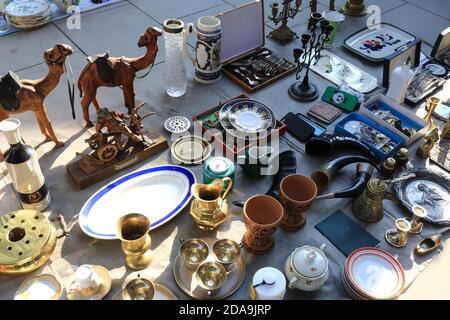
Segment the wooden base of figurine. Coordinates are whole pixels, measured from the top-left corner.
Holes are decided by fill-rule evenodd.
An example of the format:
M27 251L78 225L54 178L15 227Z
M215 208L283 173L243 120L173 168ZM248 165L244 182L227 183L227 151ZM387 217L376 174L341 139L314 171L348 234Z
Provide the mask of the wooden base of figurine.
M167 140L160 134L152 130L147 130L144 134L148 146L144 148L135 148L125 151L113 160L106 162L99 161L93 154L78 154L77 158L66 166L67 173L79 190L83 189L95 183L105 179L150 157L168 148Z

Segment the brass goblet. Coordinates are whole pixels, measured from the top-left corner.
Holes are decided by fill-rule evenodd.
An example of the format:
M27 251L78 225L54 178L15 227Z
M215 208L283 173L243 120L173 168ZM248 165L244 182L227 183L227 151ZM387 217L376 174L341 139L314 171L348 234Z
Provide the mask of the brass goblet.
M240 251L241 253L240 247L238 243L232 240L226 239L216 241L213 245L213 251L217 261L225 268L228 273L233 270L235 263L240 256Z
M123 297L123 300L152 300L155 294L155 287L153 282L147 279L138 277L138 278L132 280L128 282L124 289L122 293Z
M151 264L153 257L153 253L151 249L151 239L149 235L150 227L150 221L146 216L136 213L128 214L119 219L118 224L118 237L121 241L121 245L122 249L125 254L125 260L128 267L138 270L144 269Z
M179 253L185 265L188 270L195 271L201 263L203 263L207 258L209 254L209 248L206 242L200 239L191 239L184 242L181 246Z
M199 286L207 291L207 296L212 296L219 291L225 282L227 278L227 273L224 267L220 263L216 262L208 262L201 264L198 268L196 272L196 279Z

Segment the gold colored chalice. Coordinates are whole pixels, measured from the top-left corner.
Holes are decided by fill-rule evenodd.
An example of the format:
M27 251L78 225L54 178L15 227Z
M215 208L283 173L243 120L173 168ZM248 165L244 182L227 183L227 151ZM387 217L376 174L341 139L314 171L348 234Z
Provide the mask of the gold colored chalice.
M122 292L123 300L152 300L155 294L155 287L152 281L147 279L139 277L130 281L129 281Z
M195 271L201 263L203 263L207 258L209 254L209 248L206 242L200 239L191 239L184 242L181 247L179 253L181 257L184 262L187 269L193 271Z
M207 296L212 296L219 291L224 284L227 278L227 273L224 267L220 263L216 262L208 262L201 264L198 268L196 272L196 279L199 286L207 291Z
M142 214L132 213L133 214L128 214L119 219L118 226L118 236L121 241L121 246L124 253L127 266L133 269L139 270L144 269L151 264L153 257L153 253L151 249L151 239L149 235L150 227L150 222L148 218Z
M225 268L228 273L233 270L235 263L240 256L240 251L241 253L240 247L238 243L232 240L226 239L216 241L213 245L213 251L217 261Z

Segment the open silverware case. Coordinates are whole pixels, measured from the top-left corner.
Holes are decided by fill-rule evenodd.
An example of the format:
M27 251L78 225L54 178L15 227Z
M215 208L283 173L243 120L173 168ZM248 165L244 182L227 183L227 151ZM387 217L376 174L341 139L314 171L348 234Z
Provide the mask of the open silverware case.
M221 60L223 73L246 90L248 92L254 92L292 73L296 70L296 65L288 60L276 54L265 46L264 7L263 0L257 0L218 15L217 16L221 21L222 32L221 45Z

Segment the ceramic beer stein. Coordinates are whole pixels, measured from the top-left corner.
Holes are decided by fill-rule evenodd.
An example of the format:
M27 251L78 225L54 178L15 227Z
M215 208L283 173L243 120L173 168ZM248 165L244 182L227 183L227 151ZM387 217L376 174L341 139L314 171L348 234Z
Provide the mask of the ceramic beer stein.
M198 19L195 31L194 31L197 37L195 60L189 53L189 55L195 66L195 80L201 83L209 84L220 80L221 76L220 48L221 46L221 22L217 17L211 16L203 16Z
M243 240L243 244L248 251L255 254L265 254L273 248L274 244L273 234L279 226L283 217L283 208L279 202L273 197L265 195L257 195L248 199L245 203L243 208L244 220L247 230L244 235Z
M306 211L312 206L317 194L317 186L311 178L297 174L286 176L280 183L280 201L284 209L284 216L281 224L282 228L291 231L295 231L303 227L306 222Z

